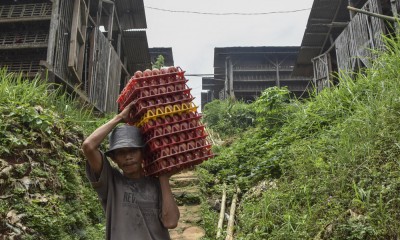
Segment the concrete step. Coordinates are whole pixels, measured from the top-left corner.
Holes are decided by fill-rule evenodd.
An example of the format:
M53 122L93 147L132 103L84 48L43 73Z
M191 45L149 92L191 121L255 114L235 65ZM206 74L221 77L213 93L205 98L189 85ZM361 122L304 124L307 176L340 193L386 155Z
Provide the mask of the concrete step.
M172 240L199 240L205 236L205 230L198 226L201 220L201 208L200 204L201 192L199 186L199 180L193 171L187 170L180 173L172 176L170 180L171 185L173 194L178 204L180 212L180 219L177 228L169 230L170 234Z
M186 171L172 176L170 180L171 187L177 188L180 187L185 187L189 186L198 185L199 181L196 175L191 171Z
M195 186L187 186L189 187L173 188L172 187L172 192L179 206L184 205L193 205L200 204L201 200L201 193L199 187Z

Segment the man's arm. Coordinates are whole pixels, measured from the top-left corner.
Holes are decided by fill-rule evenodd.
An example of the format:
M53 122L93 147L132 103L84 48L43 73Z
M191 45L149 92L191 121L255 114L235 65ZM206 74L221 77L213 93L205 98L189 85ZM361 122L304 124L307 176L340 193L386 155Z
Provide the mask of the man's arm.
M180 213L174 197L172 193L169 181L170 176L168 175L160 175L159 178L161 188L162 196L162 207L161 220L165 228L171 229L175 228L178 225L178 221L180 217Z
M100 175L102 168L103 163L101 154L98 149L102 142L118 123L124 122L128 122L129 118L129 114L134 105L132 103L125 107L123 111L115 116L109 121L95 130L95 131L86 138L82 145L82 149L84 154L87 159L91 169L93 170L96 175Z

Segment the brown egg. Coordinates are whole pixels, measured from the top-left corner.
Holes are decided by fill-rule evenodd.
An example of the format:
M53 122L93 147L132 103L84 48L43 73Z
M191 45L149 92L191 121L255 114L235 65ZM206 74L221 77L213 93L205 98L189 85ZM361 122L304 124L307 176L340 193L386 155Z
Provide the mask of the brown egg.
M159 94L165 93L166 91L166 87L162 86L158 88L158 90Z
M161 150L161 156L164 157L170 155L170 151L169 148L165 148Z
M166 125L164 128L164 134L167 134L172 132L172 127L170 125Z
M155 126L156 122L153 120L149 120L148 123L149 126Z
M156 119L157 125L161 125L164 124L164 120L162 118L158 118Z
M162 135L162 128L160 127L156 129L154 133L155 136L159 136Z
M143 77L143 73L141 71L137 71L134 73L134 77L136 78L140 78Z
M195 141L189 141L187 144L187 148L190 149L192 149L196 147L196 145Z
M179 148L180 152L183 152L187 150L187 147L185 143L181 143L180 145L179 143Z
M187 122L183 122L180 124L181 130L184 130L188 128L188 123Z
M172 85L168 85L167 88L167 92L173 92L175 89L176 88Z
M142 97L146 97L150 95L149 91L145 89L141 91L142 94L141 95Z
M171 67L169 67L168 70L169 73L173 73L177 72L177 68L173 66Z
M178 146L175 145L170 147L170 152L171 154L175 154L179 152L179 150Z
M157 147L162 145L162 143L159 139L155 139L154 142L154 143Z
M152 71L150 69L146 69L143 73L144 78L145 77L149 77L152 76Z
M162 140L165 146L166 145L167 145L171 143L171 141L169 137L165 137L163 138L162 139Z
M176 114L174 115L173 116L175 122L176 120L176 122L181 120L181 116L177 114Z
M185 154L186 160L186 161L190 161L193 160L193 155L191 153L187 153Z
M184 163L185 161L185 159L183 155L178 155L176 158L176 162L178 166L176 167L179 167L179 165Z
M174 133L171 137L171 138L174 144L175 143L179 141L179 137L175 134Z
M197 126L198 124L197 120L196 119L192 119L190 122L190 128L193 128Z
M152 75L155 76L160 74L160 70L156 68L155 67L152 71Z
M150 86L154 86L158 85L158 83L157 79L151 79L150 82Z
M173 124L172 128L174 132L176 131L180 131L180 126L177 122L176 124Z
M167 96L163 99L165 99L165 103L169 103L172 102L172 97L171 96Z
M168 72L168 68L167 68L164 67L160 69L160 74L167 74Z
M170 166L169 165L169 164L166 159L163 159L161 162L162 169L163 168Z
M165 118L166 123L171 123L173 119L172 118L171 116L167 115Z

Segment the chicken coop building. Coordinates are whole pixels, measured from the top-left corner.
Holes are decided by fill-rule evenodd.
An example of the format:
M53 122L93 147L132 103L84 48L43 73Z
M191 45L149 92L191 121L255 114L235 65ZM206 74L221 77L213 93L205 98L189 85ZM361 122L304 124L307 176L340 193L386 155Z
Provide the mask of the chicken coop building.
M372 63L376 55L373 50L378 50L383 48L383 35L394 32L395 22L395 18L398 14L400 6L400 0L318 0L313 3L312 7L302 41L293 74L297 76L312 77L317 93L337 82L336 75L332 73L352 72L356 72L360 69L369 67Z
M202 92L202 106L214 99L222 99L231 98L240 99L246 101L252 101L259 96L263 90L270 87L277 86L281 87L286 86L292 94L298 97L307 97L311 79L306 77L300 77L292 78L292 72L298 55L299 47L237 47L215 48L214 55L214 77L204 77L202 80L202 89L207 91Z
M174 62L172 48L164 47L156 47L152 48L149 48L150 56L152 64L154 64L157 60L157 59L160 55L164 57L164 66L174 66Z
M121 90L134 71L147 69L151 67L146 33L143 29L147 28L143 0L1 0L0 5L0 67L6 67L9 71L21 73L28 78L39 75L47 77L48 81L59 83L91 104L98 110L102 112L117 112L116 100Z

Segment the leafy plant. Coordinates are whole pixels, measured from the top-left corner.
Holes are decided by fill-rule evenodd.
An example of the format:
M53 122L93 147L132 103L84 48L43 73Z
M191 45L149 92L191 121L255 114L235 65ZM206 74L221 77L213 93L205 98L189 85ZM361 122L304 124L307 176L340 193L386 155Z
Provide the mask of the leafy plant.
M256 124L249 125L239 137L226 126L229 122L221 123L218 114L210 114L204 118L207 125L221 135L230 136L233 140L230 144L219 147L217 157L202 164L200 170L202 188L212 199L220 194L218 184L225 181L231 185L239 184L243 191L237 217L236 238L241 239L395 239L399 236L400 222L400 200L397 195L400 188L400 178L398 169L400 154L400 126L398 122L400 115L400 38L386 38L387 50L379 54L372 67L359 73L352 73L355 79L345 74L340 75L338 86L326 89L316 96L301 102L295 99L289 99L286 90L277 88L266 90L260 98L245 107L255 112ZM227 108L222 101L209 106L212 112L217 112L227 119L223 110Z

